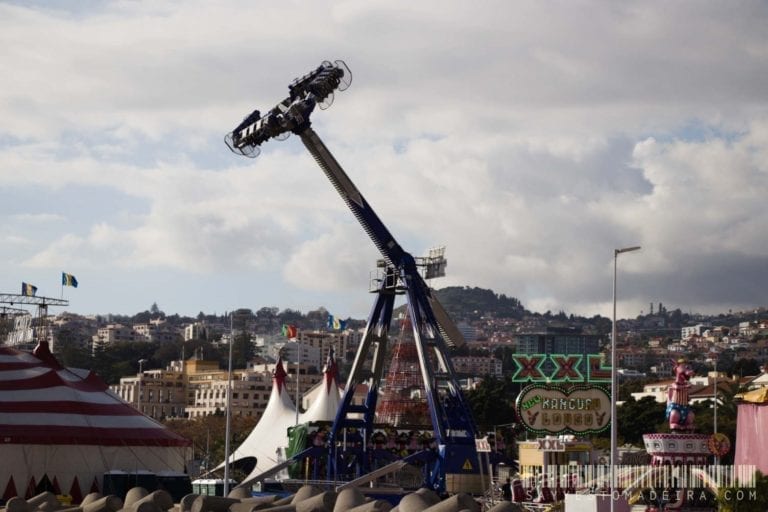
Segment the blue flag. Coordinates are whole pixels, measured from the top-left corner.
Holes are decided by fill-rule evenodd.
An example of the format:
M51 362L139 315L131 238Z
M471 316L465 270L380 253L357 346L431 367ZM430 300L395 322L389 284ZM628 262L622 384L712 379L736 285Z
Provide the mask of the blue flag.
M62 285L65 286L71 286L76 288L78 286L78 282L74 275L67 273L62 272Z
M21 294L25 296L35 296L35 295L37 291L37 287L33 285L28 283L22 282L22 289Z
M347 321L341 319L330 314L328 316L327 328L330 330L346 330Z

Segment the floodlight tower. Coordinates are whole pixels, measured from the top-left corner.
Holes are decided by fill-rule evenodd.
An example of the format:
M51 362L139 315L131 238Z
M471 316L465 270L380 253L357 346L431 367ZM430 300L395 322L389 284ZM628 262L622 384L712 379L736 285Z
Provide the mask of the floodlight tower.
M37 342L48 342L49 332L47 319L49 306L68 306L69 302L67 300L41 296L32 296L21 294L12 294L0 293L0 304L7 304L11 307L2 306L2 313L11 312L18 314L20 311L26 313L26 310L12 307L16 305L33 305L37 307L37 314L38 320L35 338ZM33 340L26 340L29 342L35 341ZM1 345L3 340L0 340Z
M441 250L425 258L415 258L401 247L311 126L310 116L316 105L323 109L332 103L334 90L344 91L351 83L351 73L343 61L326 62L312 71L289 84L289 96L263 116L256 109L224 138L230 149L238 154L255 158L260 152L259 146L271 138L283 139L292 133L299 137L383 256L382 278L376 281L377 293L329 438L329 478L357 477L373 469L365 446L352 457L343 457L341 445L346 428L361 429L364 440L372 434L379 384L381 379L395 297L398 293L406 296L428 405L434 432L435 450L432 457L426 457L426 483L433 488L450 492L481 484L472 480L480 473L475 445L476 429L470 409L462 394L448 353L449 347L463 343L463 338L423 279L438 276L444 269L446 263ZM352 404L353 391L361 384L369 388L363 405Z

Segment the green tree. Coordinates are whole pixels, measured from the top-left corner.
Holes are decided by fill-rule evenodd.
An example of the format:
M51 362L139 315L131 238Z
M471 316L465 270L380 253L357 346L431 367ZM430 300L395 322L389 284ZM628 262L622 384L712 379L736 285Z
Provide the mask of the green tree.
M738 406L735 396L740 390L737 382L726 385L717 386L720 388L718 396L719 400L717 408L717 431L726 435L731 442L732 447L730 452L721 458L721 463L729 464L733 462L736 437L737 417L737 410ZM710 400L693 406L695 417L694 421L696 432L707 434L714 433L714 410L712 401Z
M200 460L211 469L223 461L225 453L225 446L226 418L224 414L218 414L192 419L167 419L162 421L166 426L180 435L192 441L193 445L193 458ZM256 418L248 417L233 416L231 424L231 450L236 449L252 431L257 422ZM245 471L234 470L232 476L235 480L239 480L246 476Z
M514 404L520 389L520 385L508 379L485 378L476 389L467 392L467 400L472 410L475 421L480 431L491 431L494 425L506 424L516 422L516 414L514 408Z
M663 425L665 420L665 408L664 404L657 403L653 397L644 397L638 401L630 396L617 410L618 419L617 430L621 443L629 443L635 445L643 445L642 434L658 432Z
M82 368L86 369L91 368L92 361L91 354L89 347L89 340L80 338L76 332L68 328L61 328L56 335L56 340L54 344L55 355L61 364L67 367Z
M234 337L232 349L232 362L233 368L245 368L248 362L252 360L255 355L255 348L253 342L252 344L251 335L247 332L238 332Z

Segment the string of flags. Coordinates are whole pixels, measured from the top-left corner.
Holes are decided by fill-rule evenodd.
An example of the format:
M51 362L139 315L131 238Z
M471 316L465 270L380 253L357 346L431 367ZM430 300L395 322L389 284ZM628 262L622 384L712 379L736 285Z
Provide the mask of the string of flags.
M347 320L342 320L338 318L333 315L329 314L328 316L327 327L328 329L337 330L345 330L347 325Z
M61 281L62 286L69 286L77 288L78 286L78 282L76 278L73 274L62 272ZM21 282L21 295L31 297L36 296L37 291L38 287L26 282Z

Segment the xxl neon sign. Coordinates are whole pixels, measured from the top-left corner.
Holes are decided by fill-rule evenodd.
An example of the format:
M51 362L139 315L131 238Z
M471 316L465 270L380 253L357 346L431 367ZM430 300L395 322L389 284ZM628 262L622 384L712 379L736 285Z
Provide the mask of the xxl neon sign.
M514 354L513 359L518 368L511 378L515 382L539 382L544 383L583 382L602 383L611 382L611 366L603 366L603 357L598 354L587 354L586 376L582 371L584 355L578 354L574 355L552 354ZM552 362L555 368L547 375L543 367L548 360Z

